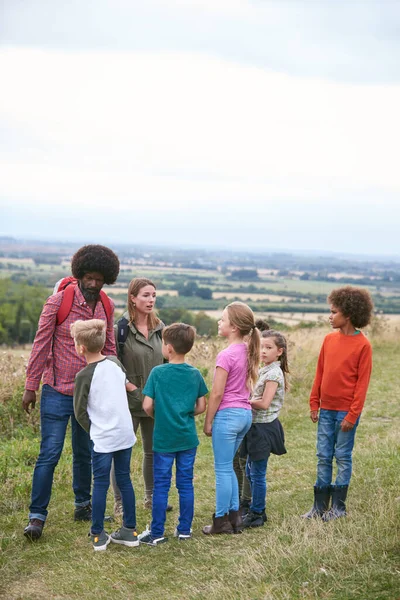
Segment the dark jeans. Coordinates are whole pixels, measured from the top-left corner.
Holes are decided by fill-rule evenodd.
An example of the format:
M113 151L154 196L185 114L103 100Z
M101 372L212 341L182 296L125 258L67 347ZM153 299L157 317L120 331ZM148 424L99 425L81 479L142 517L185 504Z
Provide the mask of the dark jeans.
M349 484L352 472L352 453L354 445L356 430L359 422L359 418L351 431L343 432L340 426L348 411L337 411L321 409L319 415L317 437L317 459L318 457L316 486L321 487L329 486L332 482L333 458L336 458L337 467L336 486L341 486Z
M75 419L73 408L73 397L61 394L48 385L43 385L40 406L41 428L41 438L40 453L33 473L32 492L29 519L37 518L45 521L48 513L47 509L51 495L54 471L60 458L64 443L68 422L71 418L73 461L73 489L75 496L75 507L85 506L90 503L91 473L91 462L90 439L88 435Z
M263 459L256 461L252 461L248 457L246 468L246 473L251 485L252 501L251 499L250 509L255 512L260 513L265 509L266 503L266 494L267 490L266 477L268 458Z
M92 521L91 533L96 534L101 533L104 527L104 517L106 506L106 501L107 493L110 483L110 473L112 461L114 461L114 465L116 480L121 493L123 508L123 525L128 528L136 528L135 496L130 476L130 463L132 447L126 449L108 453L99 453L92 451L93 476Z
M163 536L166 517L166 510L168 502L168 495L171 483L172 473L172 468L174 460L176 464L176 484L179 494L179 503L180 511L179 520L177 528L179 533L188 535L190 534L194 513L194 497L193 476L194 464L197 448L177 452L165 453L153 452L154 483L151 531L152 537L158 538Z

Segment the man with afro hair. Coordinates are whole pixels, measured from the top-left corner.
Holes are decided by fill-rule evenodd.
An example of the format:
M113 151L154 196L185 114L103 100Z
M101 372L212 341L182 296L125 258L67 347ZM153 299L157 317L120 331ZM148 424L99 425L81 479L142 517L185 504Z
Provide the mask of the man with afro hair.
M116 355L116 351L113 324L114 305L109 298L110 312L108 320L100 295L103 285L115 283L119 272L119 259L111 249L101 245L85 245L74 254L71 264L72 274L78 281L74 285L73 301L69 313L61 323L57 323L57 315L63 300L64 290L54 294L46 300L41 314L27 369L25 389L22 400L23 409L28 413L36 405L36 391L43 382L40 407L41 427L41 445L33 476L31 500L28 525L23 534L30 540L40 539L48 512L47 508L50 501L54 471L61 455L68 423L71 418L73 461L73 489L75 497L74 519L78 521L91 521L91 455L89 434L76 422L73 407L74 376L85 366L85 360L76 353L73 339L70 334L70 325L78 320L101 319L107 322L107 331L104 355Z
M370 342L359 329L369 324L373 311L373 302L367 290L350 286L346 286L332 291L328 298L330 306L329 322L335 332L328 334L325 338L320 352L313 386L310 397L310 417L313 423L318 423L317 438L317 478L314 488L314 506L303 517L308 519L320 517L326 522L346 516L346 499L352 471L352 455L356 431L368 389L372 365L372 351ZM337 475L333 485L332 472L334 456L337 464ZM329 510L330 498L333 502Z

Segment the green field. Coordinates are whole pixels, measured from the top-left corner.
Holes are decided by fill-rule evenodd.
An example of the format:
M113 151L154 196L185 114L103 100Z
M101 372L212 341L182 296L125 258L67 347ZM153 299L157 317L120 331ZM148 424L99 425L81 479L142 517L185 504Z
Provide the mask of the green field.
M158 600L172 599L181 600L295 600L299 599L350 600L397 600L400 588L399 561L400 506L399 489L400 403L398 381L400 348L397 330L379 325L371 332L374 351L374 370L365 410L358 430L354 455L354 472L348 498L349 517L325 525L320 521L305 522L298 516L310 507L315 473L315 427L309 419L307 399L311 384L318 350L325 330L300 331L290 334L291 387L281 419L285 429L288 454L283 457L272 457L268 469L268 525L236 536L204 537L200 527L209 522L214 506L214 480L210 440L202 435L195 471L196 509L193 540L182 543L172 538L177 516L178 499L174 488L170 495L174 509L167 519L168 543L156 548L142 547L131 549L113 546L103 553L95 554L87 537L88 525L73 522L73 499L71 487L71 449L68 441L56 472L49 516L42 539L32 545L22 535L29 503L32 473L39 446L38 413L28 422L19 409L24 360L19 351L4 352L0 361L0 431L3 439L0 457L0 597L9 600L65 600L119 598ZM141 446L139 441L133 452L132 475L137 497L138 528L143 529L151 516L142 507ZM209 383L216 353L222 342L199 340L192 352L191 363L209 370ZM111 495L107 510L112 511ZM197 423L201 432L201 417Z

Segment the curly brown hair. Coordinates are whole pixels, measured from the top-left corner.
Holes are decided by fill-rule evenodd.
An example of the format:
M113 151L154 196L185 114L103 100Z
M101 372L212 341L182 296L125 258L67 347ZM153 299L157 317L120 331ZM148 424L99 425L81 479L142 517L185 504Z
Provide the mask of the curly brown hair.
M77 279L81 279L86 273L95 272L101 273L104 277L104 283L110 285L114 283L118 277L120 265L118 257L110 248L100 245L86 245L79 249L73 256L71 262L71 268L73 276Z
M331 304L335 306L345 317L349 317L350 321L355 328L362 328L369 324L373 313L374 307L370 293L365 289L350 286L346 286L334 290L330 293L327 300Z

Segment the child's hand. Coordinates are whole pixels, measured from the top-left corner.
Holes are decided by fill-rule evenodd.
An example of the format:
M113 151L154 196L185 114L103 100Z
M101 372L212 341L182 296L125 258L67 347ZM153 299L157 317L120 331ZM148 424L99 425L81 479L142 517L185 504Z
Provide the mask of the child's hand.
M131 392L137 389L137 386L136 386L132 383L128 381L126 383L126 390L129 392Z
M351 423L345 419L343 419L343 421L341 423L341 429L343 432L347 432L352 430L354 428L354 424Z
M212 433L212 424L209 424L206 422L205 421L203 430L205 435L209 437L211 437Z
M318 410L312 410L310 413L310 417L313 423L319 422L318 421Z

